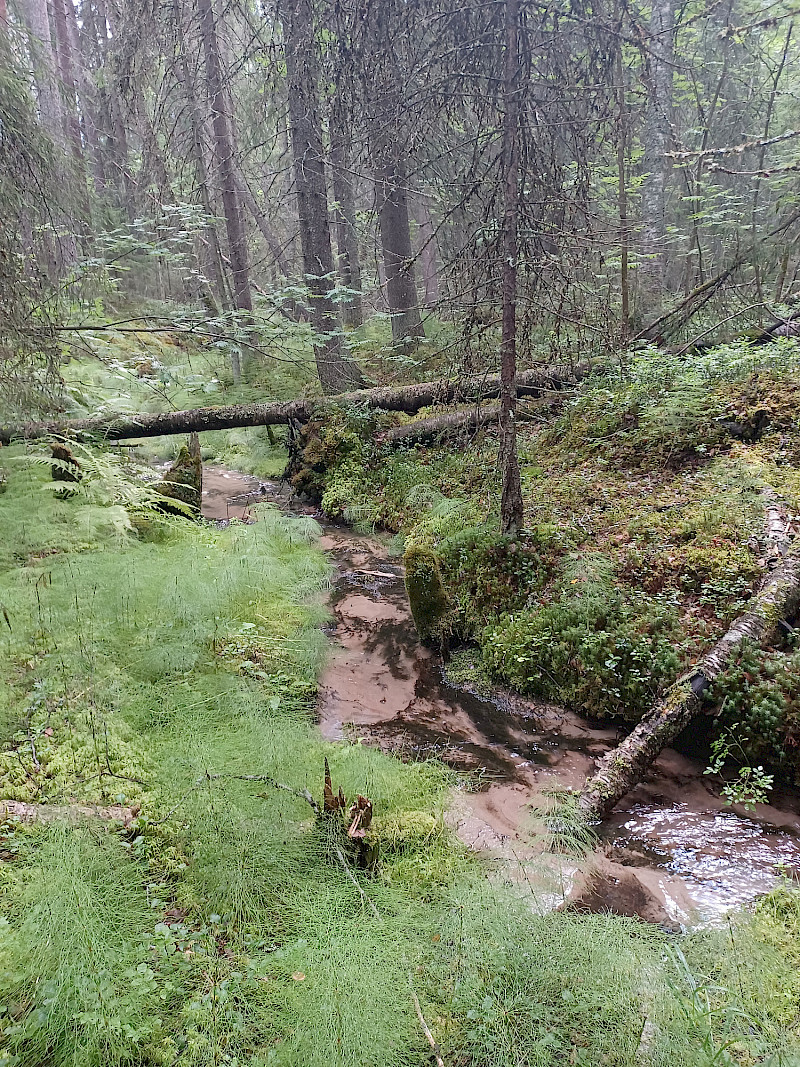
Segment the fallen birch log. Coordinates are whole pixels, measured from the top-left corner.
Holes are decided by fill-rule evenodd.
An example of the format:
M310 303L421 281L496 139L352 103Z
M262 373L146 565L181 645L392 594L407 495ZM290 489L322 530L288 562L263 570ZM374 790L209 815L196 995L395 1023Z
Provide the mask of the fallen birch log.
M0 822L12 818L17 819L24 823L49 822L60 820L73 820L85 818L119 822L126 826L139 814L139 806L127 807L118 805L100 806L74 804L70 805L58 805L40 804L11 800L0 800Z
M156 414L144 413L97 418L32 422L0 427L0 444L8 445L15 440L28 440L47 437L95 438L115 440L258 426L285 425L294 422L305 422L329 406L349 405L414 414L424 407L499 396L499 375L490 375L422 383L397 388L381 387L344 393L326 398L300 398L293 401L205 408ZM522 372L517 377L518 396L535 396L576 382L589 373L590 365L585 363L574 367L562 366L542 367Z
M727 632L702 659L695 669L673 685L656 707L646 714L624 741L602 758L594 775L586 784L579 799L579 806L588 820L602 820L615 806L622 797L638 784L664 747L678 735L701 709L701 697L726 667L745 642L768 644L788 618L794 615L800 606L800 544L794 544L764 581L747 612L736 619Z

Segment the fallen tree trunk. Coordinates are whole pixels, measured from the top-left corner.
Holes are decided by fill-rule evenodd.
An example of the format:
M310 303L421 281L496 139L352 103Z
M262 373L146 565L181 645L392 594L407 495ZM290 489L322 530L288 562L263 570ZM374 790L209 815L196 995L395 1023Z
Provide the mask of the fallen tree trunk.
M246 427L276 425L307 421L330 405L352 405L414 414L424 407L486 397L496 397L499 393L499 375L491 375L423 383L397 388L381 387L344 393L326 398L301 398L294 401L197 409L155 414L141 413L134 415L61 421L32 422L0 427L0 444L9 444L14 440L28 440L46 437L99 438L106 440L150 437ZM533 396L574 383L589 373L590 365L586 363L572 367L562 366L542 367L520 373L517 377L518 396Z
M579 801L580 808L588 820L601 820L612 810L619 800L639 782L664 747L677 736L700 710L702 695L723 671L744 642L767 644L775 636L785 619L794 615L800 605L800 546L793 546L764 581L749 610L735 621L726 633L691 672L678 681L658 704L637 725L622 743L603 757L594 775L585 785Z
M379 435L378 442L389 447L416 444L447 436L460 431L471 432L485 425L499 420L500 404L493 403L463 411L451 412L418 420L390 429ZM549 401L534 411L521 404L517 411L517 421L524 421L543 411L549 411L556 405Z
M57 805L39 804L10 800L0 800L0 822L10 818L19 819L22 823L47 822L62 820L73 820L85 818L95 818L106 821L120 822L127 826L139 813L139 806L129 807L115 805L104 807L74 804L70 805Z
M765 240L784 232L800 220L800 211L794 211L790 216L767 233L751 243L736 255L731 264L709 280L699 285L686 296L673 308L662 314L641 330L632 338L632 342L646 340L661 344L688 322L720 289L736 271L749 262ZM783 324L776 323L775 329Z
M500 409L499 404L493 403L480 407L474 407L467 411L452 412L414 421L391 429L379 435L379 443L390 446L419 443L462 430L469 432L491 421L498 421Z

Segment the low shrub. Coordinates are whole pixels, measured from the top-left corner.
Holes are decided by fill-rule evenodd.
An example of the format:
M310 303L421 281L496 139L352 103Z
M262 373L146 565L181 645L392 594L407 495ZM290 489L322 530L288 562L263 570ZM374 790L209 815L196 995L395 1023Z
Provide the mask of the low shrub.
M800 673L800 648L765 649L749 644L743 647L735 663L722 674L708 697L719 710L714 732L733 730L744 755L752 762L764 762L783 769L794 779L800 778L800 695L796 681Z
M583 580L570 577L552 601L538 608L505 614L485 628L481 641L487 669L525 693L545 699L560 701L592 716L620 715L635 720L651 705L655 697L674 679L681 663L676 645L677 623L671 606L654 598L629 598L600 574ZM580 591L572 587L581 582Z

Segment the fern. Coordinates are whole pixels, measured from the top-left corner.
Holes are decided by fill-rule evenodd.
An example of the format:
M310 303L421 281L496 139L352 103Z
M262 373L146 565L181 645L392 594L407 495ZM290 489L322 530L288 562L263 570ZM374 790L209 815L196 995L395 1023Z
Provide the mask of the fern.
M46 489L62 497L71 497L96 508L120 508L130 514L134 513L156 515L163 511L163 498L152 479L152 471L146 467L123 462L121 458L108 451L76 442L70 442L70 449L80 467L80 480L54 481L45 484ZM74 465L41 452L29 454L26 458L29 463L53 468L74 476ZM171 497L170 508L174 511L182 511L188 518L193 516L192 509L181 501ZM114 526L119 524L112 520Z

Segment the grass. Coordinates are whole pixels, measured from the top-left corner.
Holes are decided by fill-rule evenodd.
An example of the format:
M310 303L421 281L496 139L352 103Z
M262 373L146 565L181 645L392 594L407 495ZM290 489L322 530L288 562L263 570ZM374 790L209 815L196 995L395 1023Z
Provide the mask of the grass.
M0 796L63 807L115 803L132 809L124 824L79 815L30 824L7 821L0 829L0 1060L3 1067L417 1067L431 1058L411 997L414 990L448 1067L551 1067L606 1064L621 1067L797 1062L800 1038L797 1004L798 929L796 895L790 888L729 928L681 939L678 958L673 937L628 919L541 912L530 887L503 883L452 838L443 819L455 778L437 763L405 764L360 744L322 743L313 721L316 676L325 651L320 602L330 575L312 523L263 509L257 526L220 529L153 514L118 457L99 453L85 492L65 497L53 493L46 465L11 449L2 456L10 478L0 501ZM374 861L369 869L343 867L336 850L349 847L331 822L319 822L298 790L320 799L324 758L349 799L361 792L375 803ZM415 493L408 506L423 515L422 544L452 535L458 514L434 492ZM425 482L441 492L458 459L444 472L432 467Z

